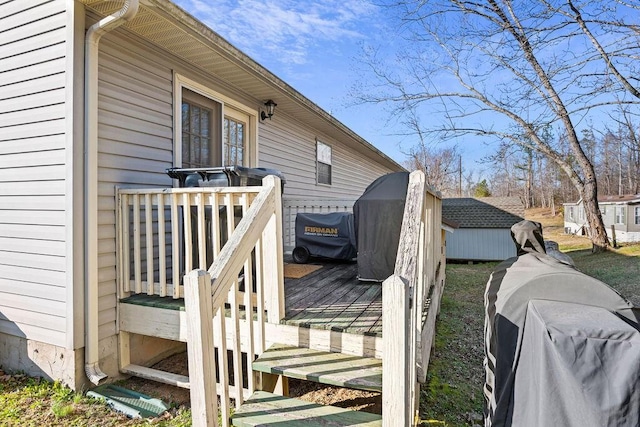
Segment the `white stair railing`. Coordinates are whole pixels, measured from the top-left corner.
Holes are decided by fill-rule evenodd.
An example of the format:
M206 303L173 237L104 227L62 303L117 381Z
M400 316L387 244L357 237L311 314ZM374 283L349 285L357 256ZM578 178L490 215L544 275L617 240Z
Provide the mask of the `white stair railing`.
M233 399L237 408L254 390L259 380L250 368L252 360L265 350L265 325L267 321L277 323L283 317L284 307L283 263L280 180L276 177L270 176L263 179L263 187L208 270L194 270L185 277L185 310L187 318L187 342L193 426L218 426L218 410L223 427L229 425L230 400ZM240 271L244 271L244 286L246 290L254 287L257 295L255 304L247 291L241 299L238 292ZM252 272L252 250L255 254L255 281ZM233 374L233 386L228 385ZM226 345L230 337L231 343L230 348ZM231 362L226 358L229 353L232 358ZM216 397L220 396L220 408Z
M382 321L383 333L383 427L408 426L416 425L418 420L419 382L424 382L440 299L444 282L444 253L441 226L441 198L427 188L424 172L414 171L410 176L394 273L383 282L383 314Z

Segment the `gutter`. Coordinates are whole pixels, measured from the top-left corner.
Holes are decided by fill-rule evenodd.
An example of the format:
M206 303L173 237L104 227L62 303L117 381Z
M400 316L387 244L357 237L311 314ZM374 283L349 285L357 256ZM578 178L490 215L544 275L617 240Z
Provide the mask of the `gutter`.
M98 61L99 41L102 36L108 32L131 20L139 10L139 0L125 0L123 7L115 13L100 20L88 29L85 38L85 84L84 93L85 111L84 124L85 188L84 192L85 202L84 221L85 219L84 246L85 268L84 277L86 290L85 315L85 374L92 383L96 385L106 379L107 375L102 372L99 365L98 272L98 117Z

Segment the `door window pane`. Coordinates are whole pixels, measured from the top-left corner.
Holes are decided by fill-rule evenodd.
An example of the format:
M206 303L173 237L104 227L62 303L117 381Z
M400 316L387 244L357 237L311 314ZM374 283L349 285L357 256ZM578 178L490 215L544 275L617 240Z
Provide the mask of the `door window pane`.
M220 153L219 130L221 105L217 102L188 90L184 88L182 106L182 168L220 166Z
M224 142L223 147L223 159L224 165L243 165L244 157L244 152L246 144L245 137L245 128L246 124L231 117L225 117L224 122L224 134L223 138Z

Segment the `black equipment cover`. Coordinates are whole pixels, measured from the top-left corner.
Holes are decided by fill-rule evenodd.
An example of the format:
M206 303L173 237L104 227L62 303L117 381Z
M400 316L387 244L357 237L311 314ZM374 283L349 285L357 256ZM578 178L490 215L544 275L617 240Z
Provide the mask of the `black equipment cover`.
M358 279L366 281L383 281L393 274L400 236L409 179L409 172L398 172L385 175L377 179L369 185L354 205L354 214L358 255L357 259L358 267Z
M346 212L337 212L335 213L320 214L312 213L298 213L296 217L296 224L295 228L296 236L296 247L304 247L308 250L310 255L341 260L350 260L356 257L354 226L353 223L353 214Z

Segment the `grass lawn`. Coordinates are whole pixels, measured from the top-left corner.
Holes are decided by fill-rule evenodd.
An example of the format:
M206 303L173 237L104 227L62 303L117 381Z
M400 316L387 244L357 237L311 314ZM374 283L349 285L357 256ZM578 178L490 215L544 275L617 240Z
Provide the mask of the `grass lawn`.
M481 387L484 379L482 364L483 354L483 328L484 316L483 295L485 284L496 263L452 264L447 266L447 279L437 326L436 338L427 380L421 391L421 417L423 425L446 426L452 427L481 425L483 402ZM156 420L131 420L110 410L103 404L71 391L61 385L19 375L9 375L0 369L0 426L128 426L149 425L173 427L191 425L190 412L182 406L175 405L168 413ZM545 228L545 238L557 241L561 250L567 252L574 260L578 269L611 285L632 301L635 305L640 306L640 245L626 246L603 254L591 255L589 239L562 234L562 218L538 210L528 212L528 218L542 222Z

